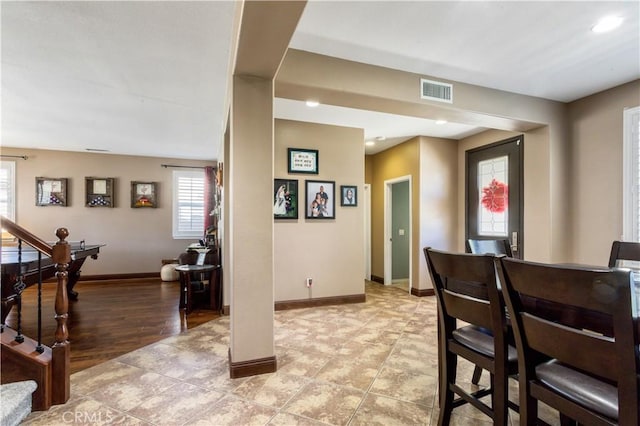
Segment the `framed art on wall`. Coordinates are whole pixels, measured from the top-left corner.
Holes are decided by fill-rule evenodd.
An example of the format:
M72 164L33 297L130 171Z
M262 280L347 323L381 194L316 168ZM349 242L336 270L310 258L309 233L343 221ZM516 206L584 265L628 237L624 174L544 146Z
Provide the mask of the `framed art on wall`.
M350 207L357 207L357 186L351 185L340 185L341 201L341 206Z
M86 196L85 205L87 207L114 207L114 178L85 177L85 192Z
M305 180L306 190L306 219L335 219L335 182L331 181L319 181Z
M297 173L318 174L319 165L318 150L294 148L288 148L288 173Z
M56 178L36 177L36 206L67 206L67 178Z
M151 182L131 181L131 208L157 208L157 186L156 182Z
M274 204L273 209L274 219L298 219L298 180L280 179L274 179Z

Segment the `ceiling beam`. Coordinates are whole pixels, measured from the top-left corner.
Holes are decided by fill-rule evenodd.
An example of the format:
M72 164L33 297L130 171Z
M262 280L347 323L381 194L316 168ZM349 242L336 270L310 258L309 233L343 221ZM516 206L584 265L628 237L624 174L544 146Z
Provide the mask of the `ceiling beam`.
M306 1L261 1L252 0L244 2L234 75L247 75L269 79L274 78L284 57L299 20L306 5Z

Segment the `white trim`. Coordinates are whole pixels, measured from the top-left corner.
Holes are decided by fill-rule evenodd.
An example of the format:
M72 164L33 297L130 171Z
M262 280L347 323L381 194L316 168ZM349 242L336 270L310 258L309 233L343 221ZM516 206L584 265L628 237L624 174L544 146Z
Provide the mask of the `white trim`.
M364 190L362 200L363 200L364 214L364 239L365 273L365 280L371 280L371 184L364 184Z
M392 283L392 250L391 246L392 222L392 184L408 181L409 185L409 227L408 231L409 237L409 294L413 286L412 280L413 274L413 241L412 218L413 214L412 209L412 175L408 175L384 181L384 261L384 284L388 285Z
M638 241L639 230L638 225L640 218L640 213L638 195L638 175L640 166L639 161L640 136L639 132L640 114L640 106L625 109L623 115L623 178L623 231L622 240L627 241Z

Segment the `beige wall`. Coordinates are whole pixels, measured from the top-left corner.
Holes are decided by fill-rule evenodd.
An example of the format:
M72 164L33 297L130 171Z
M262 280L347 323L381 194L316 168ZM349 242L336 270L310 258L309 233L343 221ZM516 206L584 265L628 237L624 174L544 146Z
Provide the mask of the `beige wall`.
M543 127L526 133L491 130L463 139L459 141L458 162L458 229L457 249L464 252L465 222L465 159L466 151L520 135L524 135L524 162L523 169L524 179L523 248L524 256L527 260L542 261L551 261L552 257L551 251L552 247L549 243L550 230L552 226L551 209L551 194L549 190L551 183L550 175L544 171L549 169L549 150L547 128ZM558 259L555 261L564 261L568 259Z
M365 175L370 179L366 183L371 183L372 213L372 231L372 275L383 278L384 272L385 181L409 176L411 180L412 231L411 238L411 284L413 288L422 289L432 288L421 248L428 246L451 250L455 249L457 218L457 162L457 141L453 140L420 136L375 155L368 156Z
M460 205L456 192L458 188L458 166L457 162L458 148L458 142L454 140L424 137L420 137L420 184L417 195L419 202L419 236L416 240L413 249L414 269L413 273L419 277L418 284L418 289L433 288L422 249L428 247L453 251L457 249L458 236L457 227L457 213L460 208L464 209L464 204Z
M584 98L569 105L569 114L571 125L571 203L573 207L571 218L574 261L587 264L602 265L607 264L612 241L621 238L623 230L622 212L623 156L623 112L625 108L640 106L640 79L607 91Z
M371 275L384 279L384 228L385 212L384 207L385 181L407 176L411 176L412 228L412 241L413 245L412 252L414 252L419 240L418 236L419 224L419 186L420 166L419 162L420 156L420 138L415 138L372 156L367 163L367 174L371 179L371 205ZM417 281L417 275L411 271L411 279L414 286ZM415 253L412 253L412 265L416 265Z
M431 77L289 49L276 79L275 91L277 96L295 99L315 98L324 103L419 117L447 119L452 122L471 124L491 129L528 135L525 150L525 177L536 175L525 181L525 198L528 191L537 204L525 208L535 212L537 228L526 252L534 259L545 261L565 261L570 256L568 163L569 145L566 104L442 79L435 79L453 84L454 104L445 104L419 99L419 80ZM372 258L373 268L380 267L377 260ZM529 215L524 220L532 220L535 216Z
M366 155L365 158L365 183L367 184L371 184L373 180L373 160L374 156L372 155Z
M364 135L362 129L340 127L284 120L275 120L274 178L298 180L299 201L299 216L297 220L274 220L274 233L275 301L298 300L334 296L364 294L364 249L363 207L361 201L357 208L340 206L339 185L357 185L358 195L362 194L364 182ZM335 181L335 219L305 220L305 180ZM318 175L302 174L287 174L287 148L317 149L319 153L319 171ZM313 284L310 290L304 285L307 277L313 278Z
M70 242L84 239L88 243L98 243L107 244L101 250L97 260L87 259L82 269L83 275L104 275L134 273L159 273L162 259L176 257L195 239L183 240L173 240L172 232L172 168L162 168L161 164L204 166L216 164L202 161L57 151L1 148L4 155L26 155L28 160L16 160L17 197L16 222L46 241L56 241L55 230L59 227L68 227ZM50 206L42 207L35 206L35 177L69 178L69 205L65 207ZM115 177L115 208L85 208L85 180L86 176ZM138 180L159 182L158 208L130 208L130 182Z
M229 258L229 266L224 272L225 279L229 281L231 331L230 344L230 361L237 362L274 357L273 333L274 287L272 192L274 129L272 107L273 103L272 80L249 76L234 76L231 128L230 161L227 165L229 169L229 197L225 200L229 204L230 214L225 222L226 230L229 234L229 246L223 249Z

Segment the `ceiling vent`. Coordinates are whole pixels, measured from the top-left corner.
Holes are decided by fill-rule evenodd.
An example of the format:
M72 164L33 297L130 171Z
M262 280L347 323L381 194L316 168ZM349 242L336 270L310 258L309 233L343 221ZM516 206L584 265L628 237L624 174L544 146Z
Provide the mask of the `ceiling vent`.
M452 103L453 88L452 84L451 84L424 79L421 79L421 98L430 100L434 101Z

